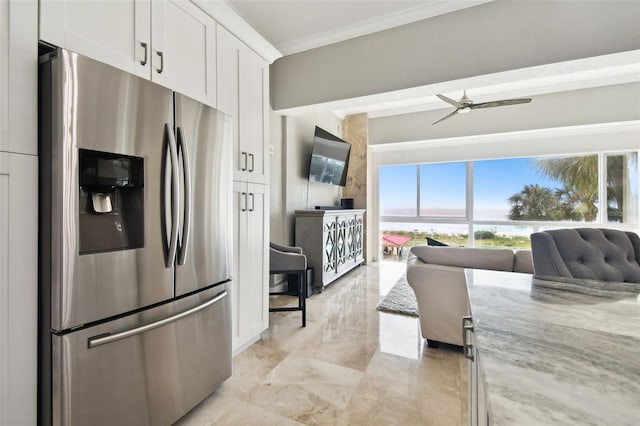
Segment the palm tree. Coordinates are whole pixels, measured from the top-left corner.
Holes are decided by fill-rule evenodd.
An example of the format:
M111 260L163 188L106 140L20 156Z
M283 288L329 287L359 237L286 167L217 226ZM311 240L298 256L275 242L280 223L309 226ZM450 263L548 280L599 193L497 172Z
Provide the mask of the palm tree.
M512 206L508 215L509 220L556 220L555 213L558 203L558 201L552 189L535 184L533 185L525 185L522 191L511 196L508 201Z
M559 209L557 213L559 219L565 219L591 221L596 219L598 211L598 159L596 155L561 158L546 158L534 160L540 174L559 181L563 183L563 188L556 191L558 199Z

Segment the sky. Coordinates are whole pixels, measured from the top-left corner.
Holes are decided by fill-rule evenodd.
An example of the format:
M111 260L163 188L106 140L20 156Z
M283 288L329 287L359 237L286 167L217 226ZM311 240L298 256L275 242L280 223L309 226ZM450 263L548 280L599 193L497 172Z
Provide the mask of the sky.
M535 167L529 158L474 161L474 201L476 210L508 210L509 206L507 199L522 190L526 184L538 184L544 187L556 188L561 186L559 182L539 175ZM437 164L421 165L421 198L423 206L434 207L445 209L464 209L466 180L465 173L466 164L462 162ZM381 211L385 208L415 208L416 180L416 165L407 166L382 166L379 170Z

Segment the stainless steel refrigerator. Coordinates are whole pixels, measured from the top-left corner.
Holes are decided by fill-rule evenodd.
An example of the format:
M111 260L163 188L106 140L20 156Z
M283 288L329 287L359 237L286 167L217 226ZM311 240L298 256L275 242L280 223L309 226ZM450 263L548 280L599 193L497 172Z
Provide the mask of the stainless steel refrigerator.
M65 425L170 425L203 399L231 374L231 321L229 297L232 262L232 149L230 118L216 110L153 83L60 48L40 57L40 161L39 424Z

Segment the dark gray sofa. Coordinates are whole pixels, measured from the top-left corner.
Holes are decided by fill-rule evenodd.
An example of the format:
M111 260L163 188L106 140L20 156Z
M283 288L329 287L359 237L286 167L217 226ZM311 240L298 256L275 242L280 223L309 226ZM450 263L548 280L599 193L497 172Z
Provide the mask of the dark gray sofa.
M573 278L606 281L640 283L640 237L635 233L611 229L591 228L580 228L576 229L562 229L539 232L531 234L531 240L534 274L538 276Z

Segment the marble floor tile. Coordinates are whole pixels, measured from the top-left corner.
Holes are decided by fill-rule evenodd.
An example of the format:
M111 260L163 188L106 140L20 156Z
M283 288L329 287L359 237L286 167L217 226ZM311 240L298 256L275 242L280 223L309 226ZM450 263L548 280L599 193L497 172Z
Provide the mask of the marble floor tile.
M428 348L421 336L418 318L376 311L376 306L405 271L406 264L399 262L380 262L356 268L307 300L307 327L301 328L301 312L270 313L270 326L256 343L234 357L232 377L176 424L183 426L238 425L438 425L455 426L468 424L468 363L458 348L446 346L436 349ZM298 303L295 297L280 296L272 303L282 306Z

